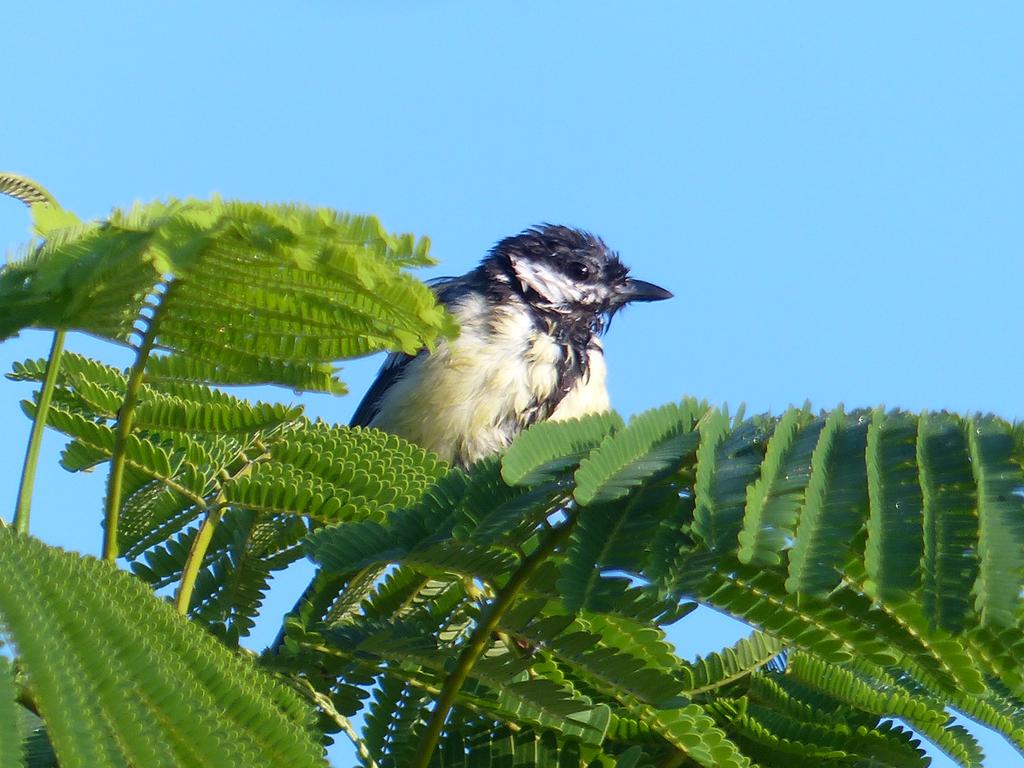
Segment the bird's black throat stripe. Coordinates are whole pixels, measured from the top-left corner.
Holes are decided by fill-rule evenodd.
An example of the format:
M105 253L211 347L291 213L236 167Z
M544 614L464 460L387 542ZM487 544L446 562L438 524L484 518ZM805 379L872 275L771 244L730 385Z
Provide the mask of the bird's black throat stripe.
M546 311L526 302L525 309L530 315L535 329L552 337L560 349L560 359L557 365L557 380L555 388L546 399L533 401L519 418L519 425L524 428L549 417L573 388L581 381L586 381L590 375L590 354L592 350L600 351L597 341L603 324L599 318Z

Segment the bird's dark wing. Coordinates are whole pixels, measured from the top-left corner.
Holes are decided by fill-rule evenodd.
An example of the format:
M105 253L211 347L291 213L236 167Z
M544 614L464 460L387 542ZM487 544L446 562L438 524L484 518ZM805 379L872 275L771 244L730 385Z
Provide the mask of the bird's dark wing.
M400 378L407 365L416 357L402 353L391 353L387 357L374 381L358 406L350 421L350 426L355 427L360 426L364 427L369 425L379 412L379 404L386 391Z
M355 411L350 421L350 426L369 426L378 413L380 403L385 393L406 371L408 365L420 355L426 353L424 349L415 356L396 352L388 355L377 376ZM430 280L426 283L436 295L439 302L447 306L459 295L463 293L467 286L465 277L441 277Z

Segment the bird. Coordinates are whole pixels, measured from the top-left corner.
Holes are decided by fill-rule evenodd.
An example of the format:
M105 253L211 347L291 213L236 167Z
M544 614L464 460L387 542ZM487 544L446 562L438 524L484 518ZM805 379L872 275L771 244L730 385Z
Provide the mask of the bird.
M498 241L476 268L459 277L438 278L430 283L436 297L460 324L459 336L416 354L390 353L356 410L349 424L393 433L431 451L455 466L466 467L507 447L518 433L536 422L564 420L610 410L602 337L615 314L629 303L668 300L673 293L655 284L632 278L618 254L592 233L562 225L542 224Z

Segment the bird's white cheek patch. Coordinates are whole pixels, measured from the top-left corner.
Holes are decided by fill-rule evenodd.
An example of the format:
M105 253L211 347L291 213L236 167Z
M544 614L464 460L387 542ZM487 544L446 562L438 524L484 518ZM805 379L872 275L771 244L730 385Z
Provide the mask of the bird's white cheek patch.
M512 262L517 276L524 288L531 289L538 294L553 304L558 304L578 302L583 298L583 292L571 281L563 275L545 266L528 261L517 259Z

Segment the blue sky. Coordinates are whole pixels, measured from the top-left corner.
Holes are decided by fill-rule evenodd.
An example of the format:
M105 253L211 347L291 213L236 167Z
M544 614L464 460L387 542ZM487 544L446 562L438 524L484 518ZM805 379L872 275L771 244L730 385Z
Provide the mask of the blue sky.
M90 218L137 199L219 194L250 200L294 200L379 215L390 229L429 235L441 266L422 275L463 273L500 237L542 221L574 224L600 233L638 276L673 289L674 301L636 307L617 318L607 340L613 402L626 415L690 394L776 413L791 403L991 411L1008 418L1023 418L1020 298L1024 248L1024 6L1013 3L787 3L773 4L524 2L498 8L452 3L64 3L10 4L0 13L5 31L0 167L38 178L70 209ZM55 467L59 438L48 439L32 531L50 542L92 553L98 550L102 476L70 477ZM0 417L6 429L0 492L13 501L28 424L16 406L27 387L1 382ZM345 366L353 397L308 399L312 413L345 422L380 363L374 358ZM686 621L675 639L685 656L727 642L731 628L723 621L694 637ZM0 200L0 243L11 249L26 239L27 216L15 202ZM0 346L0 366L47 351L45 335L29 334ZM1024 765L1018 753L986 736L989 766ZM73 349L123 361L90 339L75 339ZM282 608L297 587L289 581L270 601Z

